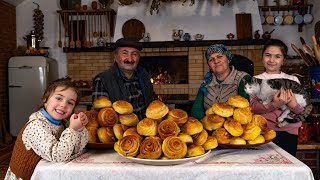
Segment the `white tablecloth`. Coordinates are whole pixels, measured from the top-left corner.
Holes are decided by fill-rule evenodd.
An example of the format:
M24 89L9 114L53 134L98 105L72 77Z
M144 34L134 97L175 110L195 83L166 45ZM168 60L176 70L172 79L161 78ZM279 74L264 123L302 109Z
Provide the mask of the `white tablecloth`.
M159 179L182 180L193 180L216 179L237 180L241 179L248 180L252 179L255 180L261 179L266 180L285 180L313 180L314 178L311 169L300 161L283 150L271 142L258 147L247 149L215 149L208 155L200 159L190 162L178 165L160 166L147 165L134 163L127 159L119 155L111 149L105 150L89 150L80 156L67 163L54 163L41 160L35 170L32 179L41 180L59 179L66 180L102 180L106 179L125 180L140 180L144 179L149 180Z

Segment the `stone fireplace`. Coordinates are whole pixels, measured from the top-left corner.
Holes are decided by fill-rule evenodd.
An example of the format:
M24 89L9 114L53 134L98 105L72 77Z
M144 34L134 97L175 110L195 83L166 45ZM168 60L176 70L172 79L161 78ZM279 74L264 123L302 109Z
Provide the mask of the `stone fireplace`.
M178 47L165 46L160 43L153 47L145 47L141 52L141 63L144 64L143 61L154 61L152 62L146 62L146 66L155 65L153 64L161 59L170 58L170 61L180 61L182 62L173 63L177 70L181 73L185 72L186 79L182 79L168 83L162 83L154 84L154 89L158 95L172 95L171 98L165 98L167 99L194 100L204 75L208 69L204 55L207 45L198 46L200 45L191 46L180 43ZM92 81L92 78L97 74L111 67L113 63L113 55L111 51L109 52L67 52L68 66L68 76L75 80L83 80ZM262 45L258 44L259 45L226 45L232 53L242 55L253 61L254 65L254 75L263 72L263 66L261 62L261 57ZM84 98L83 96L82 101L91 101L90 92ZM184 65L178 64L183 62L187 63ZM174 71L171 68L170 71Z

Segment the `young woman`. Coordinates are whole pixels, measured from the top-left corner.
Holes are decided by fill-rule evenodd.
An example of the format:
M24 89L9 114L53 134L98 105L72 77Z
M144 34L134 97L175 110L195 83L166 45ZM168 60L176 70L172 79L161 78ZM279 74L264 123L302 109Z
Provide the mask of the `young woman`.
M277 118L281 115L282 111L278 108L285 104L289 107L292 112L296 114L299 114L304 111L304 108L299 105L296 100L291 90L280 89L273 98L272 102L264 106L257 97L250 97L250 101L252 108L253 113L263 115L268 121L268 127L275 130L277 133L277 135L273 142L294 156L295 156L297 148L298 132L301 122L291 123L281 128L277 126ZM281 41L276 39L270 39L265 45L262 52L262 62L266 71L262 73L253 77L261 79L270 79L281 78L290 79L300 83L297 77L285 73L280 70L283 65L287 54L288 47Z
M79 92L70 80L60 79L53 82L46 90L43 96L43 104L40 110L31 114L27 123L20 131L17 137L8 170L5 179L30 179L35 168L39 161L43 159L54 162L62 162L70 160L71 156L76 154L81 153L88 141L88 133L85 126L88 122L86 115L82 112L78 114L73 114L74 109L79 100ZM69 118L70 119L68 128L66 128L63 121Z

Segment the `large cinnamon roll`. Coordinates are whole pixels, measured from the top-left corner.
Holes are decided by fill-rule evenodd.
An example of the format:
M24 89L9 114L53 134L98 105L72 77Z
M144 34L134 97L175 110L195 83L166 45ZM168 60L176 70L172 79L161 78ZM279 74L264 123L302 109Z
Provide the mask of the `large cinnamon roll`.
M97 132L98 128L96 127L90 126L86 126L86 128L88 132L88 143L97 143Z
M152 101L149 105L146 110L146 117L153 119L160 119L164 117L169 111L168 105L167 107L162 101L158 100L153 100L155 101Z
M165 156L170 159L179 159L185 157L185 156L187 153L187 146L185 142L184 142L179 138L175 136L170 136L166 138L165 138L162 144L162 150Z
M172 120L178 124L178 126L180 126L186 122L188 118L188 116L187 112L181 109L173 109L169 111L167 119Z
M193 135L192 134L193 142L195 145L200 145L200 146L204 144L207 140L208 134L206 130L204 128L201 132Z
M97 134L99 139L102 143L106 143L115 142L116 140L116 138L113 131L112 127L101 127L97 130Z
M98 114L98 124L99 122L100 126L105 127L111 127L115 125L118 121L118 115L114 109L110 108L104 108L100 110Z
M140 146L140 142L139 137L138 137L134 135L128 135L119 140L118 152L124 156L129 156L134 157L138 154Z
M123 136L124 137L129 135L133 135L137 136L141 141L143 138L137 131L137 128L135 127L130 127L132 128L128 128L128 129L124 131Z
M142 142L140 146L140 151L139 158L148 159L157 159L162 155L161 142L160 138L152 136L150 137L146 137Z
M165 139L166 137L173 136L177 136L179 134L180 130L179 126L173 121L171 120L164 120L159 124L158 128L158 132L161 138L161 139Z
M97 118L98 120L98 111L97 111L93 109L92 110L86 111L85 112L86 115L88 119L88 122L86 126L89 127L89 126L92 127L97 127L99 126L98 122Z
M137 125L137 131L140 135L147 136L153 136L157 135L158 131L158 129L157 131L158 126L157 122L152 119L148 118L145 118L141 120Z
M199 133L203 130L203 126L202 123L195 118L193 117L189 117L187 121L182 127L182 131L190 135L193 135Z
M203 127L207 130L210 131L215 130L222 127L224 123L225 119L225 118L215 114L212 114L205 116L202 120Z

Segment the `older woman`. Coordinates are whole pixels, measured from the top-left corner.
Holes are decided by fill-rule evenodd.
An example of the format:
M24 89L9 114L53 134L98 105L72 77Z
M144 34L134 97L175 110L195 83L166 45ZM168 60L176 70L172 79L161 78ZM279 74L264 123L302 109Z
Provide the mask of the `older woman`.
M244 88L245 82L251 79L251 76L245 72L240 71L236 70L233 66L229 66L230 62L233 60L233 56L229 50L225 46L221 44L216 44L208 47L205 54L209 70L204 77L204 81L200 87L191 111L191 116L192 116L200 120L205 117L205 113L206 109L210 108L214 103L219 102L227 102L228 98L234 95L240 95L248 99L250 97L245 93Z

